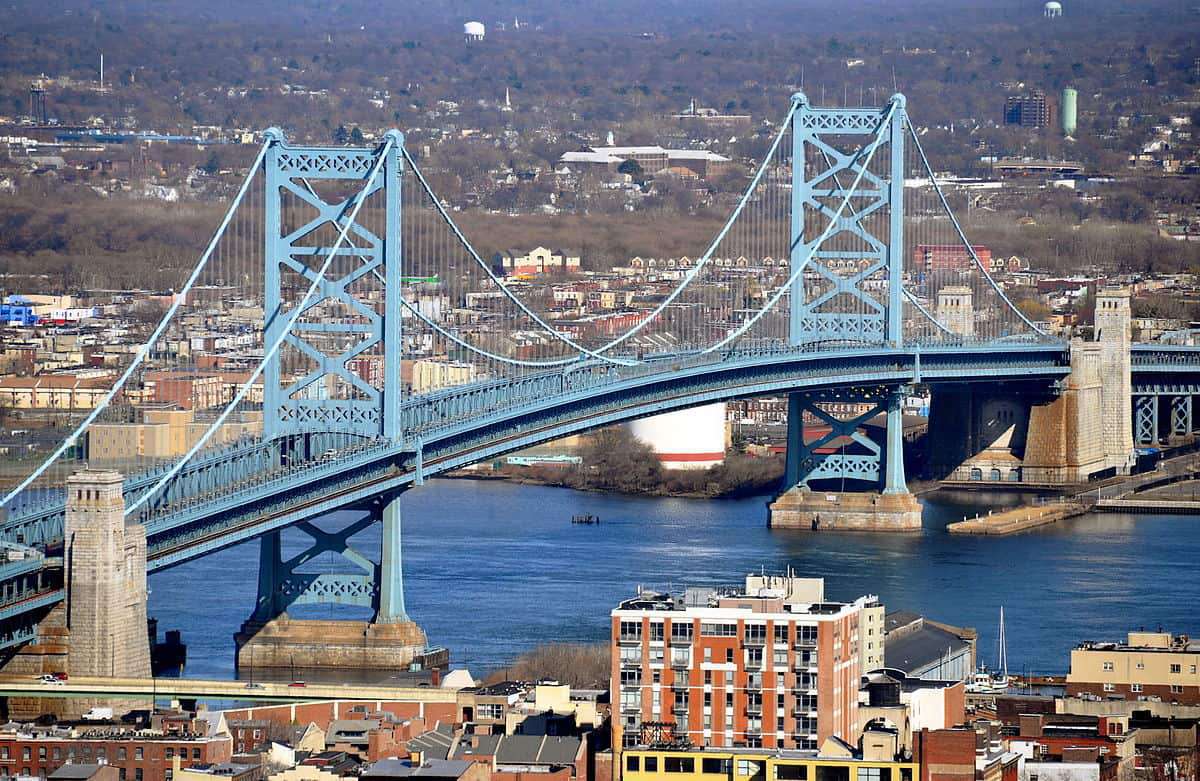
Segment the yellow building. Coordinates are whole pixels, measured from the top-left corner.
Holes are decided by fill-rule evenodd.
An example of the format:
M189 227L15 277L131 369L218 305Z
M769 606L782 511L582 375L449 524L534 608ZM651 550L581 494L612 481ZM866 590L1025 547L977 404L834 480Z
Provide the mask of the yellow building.
M471 382L477 377L474 364L450 361L428 360L418 360L413 363L412 372L412 391L417 394L452 386Z
M621 781L913 781L919 777L919 765L915 762L893 760L894 741L886 746L867 741L865 757L840 740L831 737L823 743L819 751L693 748L683 749L662 748L626 749L621 754Z
M1085 696L1106 699L1118 697L1128 700L1151 700L1200 706L1200 642L1183 635L1174 636L1165 632L1129 632L1126 643L1085 643L1072 650L1070 671L1067 677L1067 694L1074 697Z

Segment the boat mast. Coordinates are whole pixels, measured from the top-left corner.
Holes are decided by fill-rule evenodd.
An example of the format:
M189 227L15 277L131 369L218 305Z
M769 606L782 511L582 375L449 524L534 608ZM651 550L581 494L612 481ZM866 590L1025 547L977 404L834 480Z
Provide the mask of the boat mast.
M1003 676L1003 680L1007 683L1009 677L1004 618L1004 609L1002 605L1000 609L999 630L998 634L999 654L998 665L1002 672Z

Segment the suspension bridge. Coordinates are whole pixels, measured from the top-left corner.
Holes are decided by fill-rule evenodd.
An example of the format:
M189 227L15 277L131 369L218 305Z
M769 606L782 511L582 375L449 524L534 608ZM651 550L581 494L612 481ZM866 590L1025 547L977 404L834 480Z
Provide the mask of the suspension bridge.
M387 649L420 649L425 638L407 616L402 582L401 494L429 477L576 432L714 401L768 394L789 394L788 491L778 504L777 525L806 525L812 514L810 484L851 483L888 527L919 526L919 509L906 488L899 401L916 385L934 389L934 435L958 466L1010 481L1065 482L1128 466L1134 442L1193 432L1191 406L1200 355L1185 348L1129 345L1128 294L1099 296L1095 342L1069 345L1047 335L1008 298L963 232L899 94L881 108L820 108L795 94L722 228L697 255L668 273L588 283L627 286L633 319L582 316L560 305L549 286L506 278L479 253L396 130L369 148L296 146L275 128L269 131L211 241L157 323L93 409L77 411L61 444L4 495L0 539L10 556L0 567L0 648L10 655L8 671L23 672L29 649L59 638L77 674L144 675L135 651L92 648L87 621L144 619L144 572L160 570L250 539L260 539L259 593L243 641L267 635L293 605L333 603L372 609L366 633ZM355 550L351 538L372 523L382 523L382 550L374 557ZM279 538L285 528L307 535L309 548L285 560ZM883 443L864 435L862 424L882 413L887 425ZM335 532L317 518L352 510L354 519ZM314 560L341 556L340 572L313 571ZM826 423L828 435L805 437L804 417ZM1003 474L979 452L1008 451ZM857 405L849 418L829 411L843 401ZM837 512L823 504L827 524L837 528Z

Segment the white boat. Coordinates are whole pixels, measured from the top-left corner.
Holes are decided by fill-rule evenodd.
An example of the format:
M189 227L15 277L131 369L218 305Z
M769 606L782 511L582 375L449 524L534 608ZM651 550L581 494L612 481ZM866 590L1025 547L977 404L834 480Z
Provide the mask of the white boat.
M967 692L978 694L989 694L1002 693L1008 690L1011 684L1011 679L1008 672L1008 664L1004 615L1004 610L1001 606L998 633L998 664L999 672L989 672L986 667L981 665L979 669L972 677L965 687Z

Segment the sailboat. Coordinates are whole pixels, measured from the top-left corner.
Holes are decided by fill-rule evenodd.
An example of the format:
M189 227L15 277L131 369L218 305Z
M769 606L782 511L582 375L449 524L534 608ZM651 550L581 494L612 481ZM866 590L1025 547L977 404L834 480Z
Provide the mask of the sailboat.
M965 688L967 692L979 694L991 694L1002 693L1008 690L1010 681L1003 605L1000 612L997 644L998 648L997 661L998 672L989 672L986 667L981 665Z

